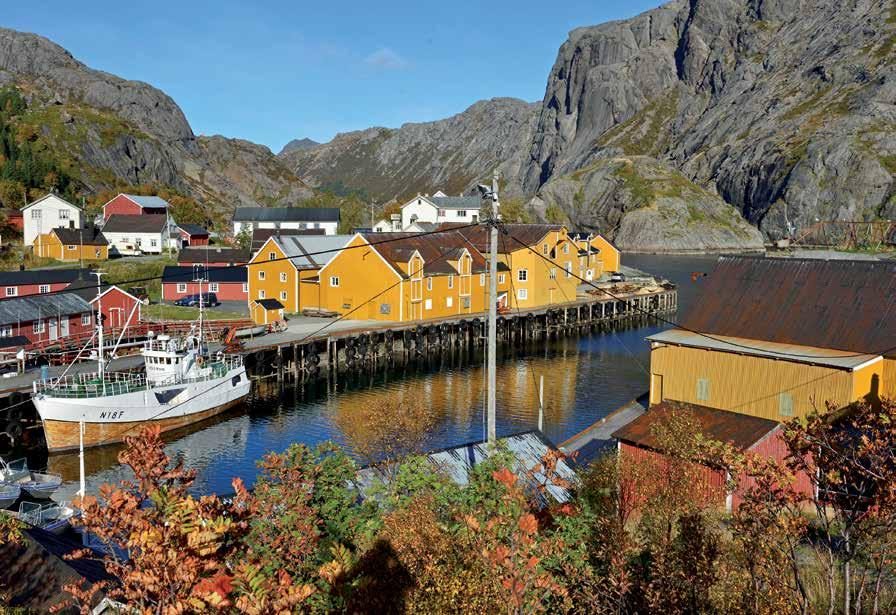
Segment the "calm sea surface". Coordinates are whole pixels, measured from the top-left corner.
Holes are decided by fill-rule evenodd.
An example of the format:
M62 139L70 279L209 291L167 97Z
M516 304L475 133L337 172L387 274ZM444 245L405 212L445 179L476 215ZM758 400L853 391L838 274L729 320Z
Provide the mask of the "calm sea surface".
M426 445L431 450L483 438L483 356L449 358L375 374L304 385L279 385L273 381L257 382L251 402L193 430L168 437L168 452L198 471L197 492L229 492L233 476L250 483L254 481L257 460L269 451L281 451L295 441L312 445L330 439L351 449L354 438L363 437L354 418L358 408L406 392L419 394L437 415L437 426ZM599 333L539 343L523 350L506 350L498 363L497 431L499 435L535 428L538 414L538 377L544 376L545 402L544 432L557 444L648 389L649 352L644 337L669 327L660 321L646 326L610 333ZM698 298L699 284L691 281L691 273L711 271L716 257L625 255L624 264L666 277L679 286L679 314ZM129 474L117 463L118 446L86 452L87 493L94 493L103 482L116 482ZM78 454L50 456L48 463L50 471L61 473L66 481L58 496L68 500L78 488Z

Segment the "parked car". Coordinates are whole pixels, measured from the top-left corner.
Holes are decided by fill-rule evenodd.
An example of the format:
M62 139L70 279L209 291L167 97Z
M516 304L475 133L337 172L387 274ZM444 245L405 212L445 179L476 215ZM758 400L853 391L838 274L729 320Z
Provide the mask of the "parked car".
M615 283L625 282L626 278L624 274L620 272L614 272L610 278L610 282Z
M200 294L195 294L183 297L175 301L173 305L188 307L198 307L200 303ZM214 307L220 305L216 293L202 293L202 305L205 307Z

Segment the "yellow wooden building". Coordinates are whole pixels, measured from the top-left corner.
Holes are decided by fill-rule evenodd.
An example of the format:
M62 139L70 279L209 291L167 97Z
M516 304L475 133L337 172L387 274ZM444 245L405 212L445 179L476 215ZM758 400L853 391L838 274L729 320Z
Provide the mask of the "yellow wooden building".
M265 324L263 311L251 306L258 299L275 299L281 303L284 313L298 313L307 308L319 308L322 304L319 286L316 282L318 271L344 247L351 237L347 235L275 235L268 238L253 255L247 267L248 300L254 322Z
M362 319L403 322L479 313L486 310L488 290L487 264L482 254L458 232L450 231L422 237L411 233L372 233L355 235L342 252L321 268L317 280L309 280L307 284L316 284L320 292L321 308ZM504 271L504 283L499 281L498 294L506 295L508 285Z
M101 232L94 227L84 229L57 228L48 232L37 235L33 244L33 252L35 256L43 258L50 258L61 261L70 261L74 262L108 260L108 242Z
M578 249L579 258L578 265L578 275L589 281L598 279L605 273L613 273L619 271L621 264L621 253L612 243L600 234L592 233L569 233L570 238L575 242Z
M507 269L506 280L503 273L499 273L499 284L507 283L510 309L534 309L574 301L577 296L577 288L581 281L577 278L579 258L578 247L569 236L566 228L561 225L535 224L506 224L501 227L503 232L499 234L498 251L499 262ZM484 255L488 255L489 228L485 226L457 229Z
M275 299L258 299L256 300L250 300L249 304L251 319L257 324L269 325L284 318L284 305Z
M707 280L700 299L682 320L682 327L651 336L650 403L677 401L780 421L826 409L828 403L838 408L863 400L877 404L882 397L896 398L896 317L892 316L896 299L896 263L743 257L723 257Z

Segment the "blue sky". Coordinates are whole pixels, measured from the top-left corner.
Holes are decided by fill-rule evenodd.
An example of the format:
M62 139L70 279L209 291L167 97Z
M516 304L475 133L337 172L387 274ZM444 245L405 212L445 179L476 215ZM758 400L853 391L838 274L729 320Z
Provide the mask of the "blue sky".
M42 0L38 2L18 2L4 8L0 26L38 33L60 44L87 65L127 78L145 81L165 91L182 107L196 134L221 134L262 143L277 151L290 139L305 136L321 141L329 140L335 133L375 126L398 126L405 122L434 120L460 112L479 99L503 96L540 100L558 49L572 28L631 16L660 4L659 0L604 1L568 0L552 4L522 0L430 2L422 1L313 2L278 0L195 2L190 0L142 2Z

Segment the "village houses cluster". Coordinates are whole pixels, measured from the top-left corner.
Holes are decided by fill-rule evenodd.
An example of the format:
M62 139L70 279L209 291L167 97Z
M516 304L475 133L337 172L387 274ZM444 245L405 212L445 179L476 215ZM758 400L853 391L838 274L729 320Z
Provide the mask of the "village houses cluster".
M177 223L166 200L158 196L119 194L103 206L102 215L89 219L83 208L52 192L22 208L20 215L7 218L22 231L24 242L38 258L80 264L80 268L50 268L0 272L0 293L6 300L0 306L0 349L52 344L61 339L90 333L97 301L96 280L89 268L111 258L177 254L177 264L163 267L160 301L170 303L213 292L217 301L243 305L254 323L267 325L296 313L346 315L354 319L405 322L486 312L490 282L487 274L488 228L479 225L481 201L476 197L448 196L441 192L419 195L401 206L401 213L367 228L339 235L340 215L338 208L286 208L238 207L233 214L231 234L215 235L197 225ZM595 280L620 270L620 252L599 233L573 233L561 224L506 224L499 243L497 293L500 310L532 309L574 301L582 279ZM102 315L105 326L116 331L140 321L146 298L131 290L114 286L103 286ZM248 239L248 248L235 246L237 237Z

